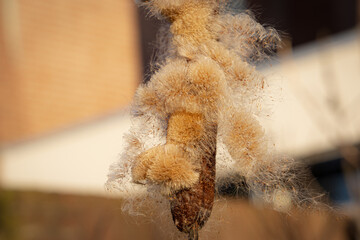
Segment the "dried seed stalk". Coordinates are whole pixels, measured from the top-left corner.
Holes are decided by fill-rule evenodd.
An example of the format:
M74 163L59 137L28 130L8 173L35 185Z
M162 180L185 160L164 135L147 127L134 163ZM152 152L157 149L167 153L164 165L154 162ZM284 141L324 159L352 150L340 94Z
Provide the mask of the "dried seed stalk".
M152 199L160 203L165 197L170 199L171 211L175 225L180 231L188 234L190 239L197 239L199 231L211 214L215 192L215 164L217 177L230 171L242 176L253 195L260 198L279 210L286 211L293 205L315 205L317 201L313 194L308 191L307 186L301 178L301 168L293 159L278 157L273 151L258 120L262 109L260 105L267 85L263 76L251 64L264 58L278 46L279 37L274 29L263 27L246 13L232 14L219 4L227 1L209 0L149 0L144 4L152 14L166 18L170 22L169 33L161 39L162 46L157 69L147 83L140 85L136 92L132 114L134 123L127 139L127 146L120 161L112 166L107 184L108 188L116 188L124 193L136 192L133 197L130 193L127 209L130 213L139 212L139 201L149 206L145 199Z

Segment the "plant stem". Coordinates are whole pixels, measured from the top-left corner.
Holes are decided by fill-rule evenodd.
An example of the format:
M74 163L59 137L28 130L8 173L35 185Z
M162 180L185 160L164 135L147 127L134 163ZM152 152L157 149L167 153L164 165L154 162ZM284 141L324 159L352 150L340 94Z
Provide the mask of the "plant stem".
M199 237L198 232L198 228L194 228L190 230L188 237L189 240L198 240L198 235Z

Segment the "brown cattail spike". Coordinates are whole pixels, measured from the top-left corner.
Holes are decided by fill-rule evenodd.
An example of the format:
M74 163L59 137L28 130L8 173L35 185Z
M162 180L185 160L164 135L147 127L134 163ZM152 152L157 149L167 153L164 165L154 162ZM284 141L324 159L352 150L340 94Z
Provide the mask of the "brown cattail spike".
M127 146L120 161L112 166L107 184L108 188L116 188L125 193L132 192L136 193L126 206L127 210L132 213L138 211L138 200L148 206L147 200L154 200L159 205L166 198L170 201L171 213L176 227L182 232L188 234L189 239L198 239L198 233L210 216L214 202L215 188L215 169L218 176L234 172L243 177L253 196L282 211L289 211L293 205L317 204L316 196L310 192L301 177L303 168L290 158L280 157L274 153L259 120L265 90L268 84L252 63L263 59L278 47L279 37L274 29L260 25L246 12L234 14L227 11L223 0L150 0L142 3L152 14L170 20L170 25L160 42L161 53L156 64L157 68L148 82L141 85L137 89L132 110L133 124L127 139Z
M211 213L214 201L215 189L215 177L216 137L216 131L210 131L211 138L209 138L205 146L200 144L199 147L203 148L203 153L200 159L201 164L199 181L195 185L188 189L183 189L172 194L170 199L171 211L175 225L181 232L193 234L202 228L208 219Z

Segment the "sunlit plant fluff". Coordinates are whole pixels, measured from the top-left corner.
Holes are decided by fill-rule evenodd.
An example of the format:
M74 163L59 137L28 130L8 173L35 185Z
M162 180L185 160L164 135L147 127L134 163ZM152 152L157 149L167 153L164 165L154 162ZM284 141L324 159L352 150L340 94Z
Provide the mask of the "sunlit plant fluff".
M111 166L106 185L109 190L120 191L127 200L123 208L132 214L143 214L142 209L153 210L149 205L149 201L167 205L170 203L175 224L181 232L190 232L193 225L185 222L195 220L199 228L204 224L211 212L215 188L216 184L227 175L236 173L244 178L249 192L252 197L279 210L288 211L294 206L308 207L317 203L316 197L307 189L307 183L302 178L306 176L304 168L292 159L277 155L258 121L261 114L265 90L268 86L263 75L256 70L254 63L264 59L278 47L280 39L274 28L260 26L247 11L235 14L227 10L225 1L213 0L151 0L140 4L146 7L152 15L168 20L170 24L162 30L160 51L156 64L157 68L149 81L138 87L132 107L132 126L126 137L126 146L119 161ZM181 205L190 195L192 205L185 210ZM187 216L177 216L178 212Z

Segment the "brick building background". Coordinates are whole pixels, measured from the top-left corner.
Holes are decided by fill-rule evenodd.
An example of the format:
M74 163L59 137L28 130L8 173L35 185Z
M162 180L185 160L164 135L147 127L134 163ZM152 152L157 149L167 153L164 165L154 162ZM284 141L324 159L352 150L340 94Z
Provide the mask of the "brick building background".
M140 60L138 50L138 41L136 7L132 1L107 0L103 1L91 0L56 0L52 1L32 0L0 0L0 145L12 143L40 136L117 111L129 103L141 76Z

